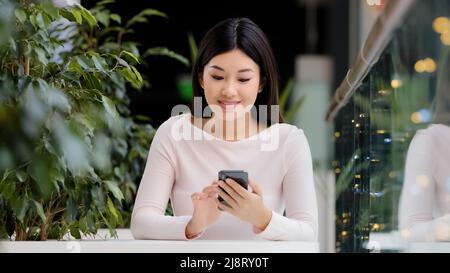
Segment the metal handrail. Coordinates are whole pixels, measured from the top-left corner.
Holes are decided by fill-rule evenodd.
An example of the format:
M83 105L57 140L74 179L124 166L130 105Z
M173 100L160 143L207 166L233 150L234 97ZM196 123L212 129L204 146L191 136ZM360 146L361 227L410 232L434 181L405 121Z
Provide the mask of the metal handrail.
M331 122L338 113L340 109L346 105L356 89L357 89L372 67L378 60L381 54L388 44L391 39L394 32L401 23L409 10L417 0L390 0L383 11L378 17L362 47L359 54L345 78L335 92L326 115L326 121Z

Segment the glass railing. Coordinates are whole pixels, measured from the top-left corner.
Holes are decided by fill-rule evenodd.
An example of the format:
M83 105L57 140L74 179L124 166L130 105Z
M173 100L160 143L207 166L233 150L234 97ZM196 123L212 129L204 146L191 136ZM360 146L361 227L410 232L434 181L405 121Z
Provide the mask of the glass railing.
M450 0L417 0L408 11L401 24L394 32L379 58L335 118L335 160L333 164L337 177L336 192L337 196L336 211L336 252L369 252L450 251L450 228L450 38Z

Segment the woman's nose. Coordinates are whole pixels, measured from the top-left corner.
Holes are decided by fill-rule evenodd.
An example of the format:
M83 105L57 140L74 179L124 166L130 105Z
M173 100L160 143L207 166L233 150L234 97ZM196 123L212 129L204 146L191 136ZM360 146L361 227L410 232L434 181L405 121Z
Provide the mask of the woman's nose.
M235 85L231 82L227 82L222 91L222 95L228 97L232 97L236 95L237 94L237 90Z

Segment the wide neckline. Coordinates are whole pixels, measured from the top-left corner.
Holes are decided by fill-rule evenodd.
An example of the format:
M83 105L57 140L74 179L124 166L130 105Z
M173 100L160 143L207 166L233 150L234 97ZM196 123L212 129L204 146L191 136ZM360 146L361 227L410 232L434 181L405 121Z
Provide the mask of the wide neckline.
M191 121L192 114L190 113L185 113L183 119L184 117L185 122L187 122L189 126L195 130L199 131L204 135L217 141L225 143L234 144L247 142L252 141L259 140L261 135L266 133L270 131L274 127L279 125L279 123L276 123L272 125L249 137L245 138L235 141L230 141L219 138L200 128L194 125Z

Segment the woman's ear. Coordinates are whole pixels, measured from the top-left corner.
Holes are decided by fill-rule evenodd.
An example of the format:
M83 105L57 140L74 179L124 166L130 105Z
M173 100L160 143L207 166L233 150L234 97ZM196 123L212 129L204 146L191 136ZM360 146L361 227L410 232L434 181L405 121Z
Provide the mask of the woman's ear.
M266 80L267 79L263 78L262 79L260 82L258 93L262 92L263 89L265 85L266 81Z
M202 88L203 89L204 89L203 74L204 73L200 72L198 74L198 79L199 83Z

